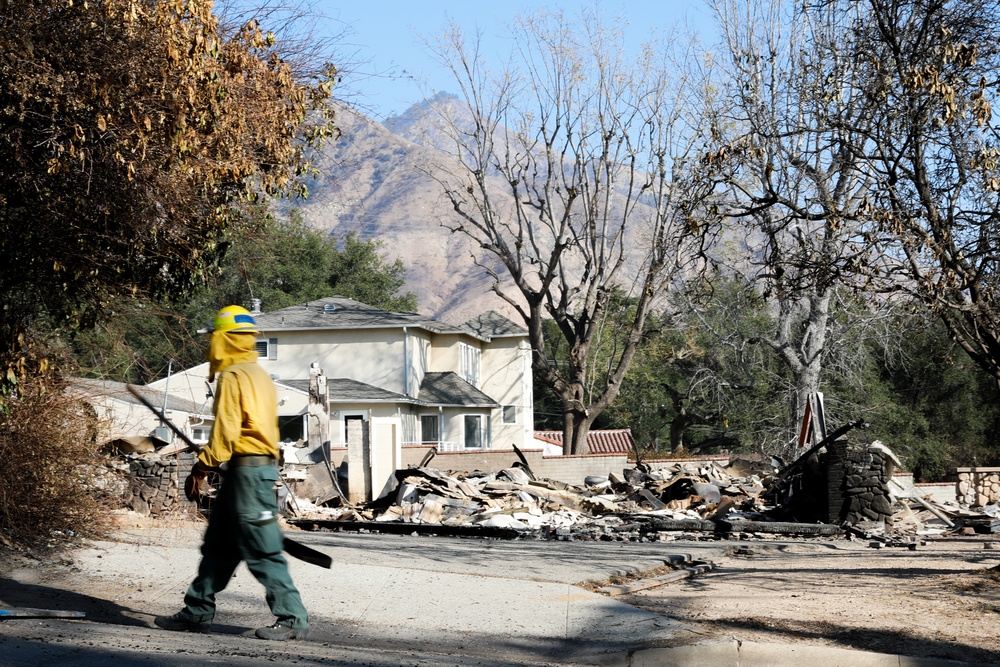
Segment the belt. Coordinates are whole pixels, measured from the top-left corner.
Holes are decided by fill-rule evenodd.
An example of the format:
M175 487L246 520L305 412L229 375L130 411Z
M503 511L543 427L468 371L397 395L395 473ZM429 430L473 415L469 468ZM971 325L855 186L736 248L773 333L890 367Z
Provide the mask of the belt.
M271 465L275 465L276 461L274 457L263 455L235 455L230 460L230 465L234 467L239 467L243 466L256 467Z

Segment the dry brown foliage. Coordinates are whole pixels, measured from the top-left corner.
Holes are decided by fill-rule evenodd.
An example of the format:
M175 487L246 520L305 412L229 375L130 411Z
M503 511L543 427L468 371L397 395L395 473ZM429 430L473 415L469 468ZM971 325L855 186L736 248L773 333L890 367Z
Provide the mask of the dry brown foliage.
M0 415L0 516L0 539L9 547L38 549L57 546L72 536L101 536L107 527L107 511L100 497L99 480L103 470L102 459L93 437L93 423L83 405L65 395L63 383L50 375L34 379L24 388L21 396L8 402L9 412Z
M0 225L0 373L0 408L6 395L20 391L19 383L37 371L25 360L32 355L28 332L59 327L70 331L112 318L119 299L147 293L151 298L184 296L212 275L232 238L252 232L257 220L247 213L257 198L302 191L302 174L311 173L310 147L336 133L329 104L336 68L324 66L308 78L299 77L273 34L252 20L233 28L221 25L211 0L107 0L102 2L38 0L0 4Z

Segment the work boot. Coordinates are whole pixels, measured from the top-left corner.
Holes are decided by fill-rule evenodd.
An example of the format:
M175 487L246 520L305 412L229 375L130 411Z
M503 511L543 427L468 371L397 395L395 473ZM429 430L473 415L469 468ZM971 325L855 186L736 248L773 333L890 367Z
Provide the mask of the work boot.
M257 629L255 633L256 637L263 639L270 640L283 641L293 639L305 639L308 635L308 628L292 628L277 622L270 626Z
M181 631L205 633L209 632L211 627L211 621L204 620L198 621L191 620L180 613L168 616L158 616L154 618L154 624L163 629L173 631Z

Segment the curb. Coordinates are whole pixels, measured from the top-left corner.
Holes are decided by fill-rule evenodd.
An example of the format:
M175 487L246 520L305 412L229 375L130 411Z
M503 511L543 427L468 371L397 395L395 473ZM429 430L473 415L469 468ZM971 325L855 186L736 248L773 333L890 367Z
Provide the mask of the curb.
M884 654L821 646L759 643L735 641L717 642L666 648L641 649L629 654L620 654L593 664L603 667L690 667L694 665L701 667L798 667L811 664L822 665L826 667L991 667L984 663L973 663L951 660Z
M689 567L672 572L661 576L639 580L627 584L611 585L600 588L599 591L614 597L660 586L708 572L717 568L716 564L710 561L690 561Z

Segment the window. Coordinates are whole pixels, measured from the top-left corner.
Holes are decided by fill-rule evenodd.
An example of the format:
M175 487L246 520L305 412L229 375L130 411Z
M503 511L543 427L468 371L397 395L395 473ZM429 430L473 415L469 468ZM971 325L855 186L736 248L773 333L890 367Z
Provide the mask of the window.
M462 378L479 389L481 366L481 350L468 344L462 343L460 346L460 368L459 373Z
M502 424L517 424L517 409L515 405L502 405Z
M192 429L192 441L198 443L204 443L208 442L210 432L210 428L206 427L196 427Z
M425 415L420 417L421 429L421 443L438 443L440 440L440 421L438 415Z
M306 441L308 438L308 415L279 416L278 419L279 432L281 441L288 441L295 442L299 440Z
M278 340L275 338L269 338L267 339L262 339L257 341L255 346L259 357L265 358L269 360L277 360L277 346Z
M464 418L464 443L466 449L483 449L482 417L479 415L466 415Z

